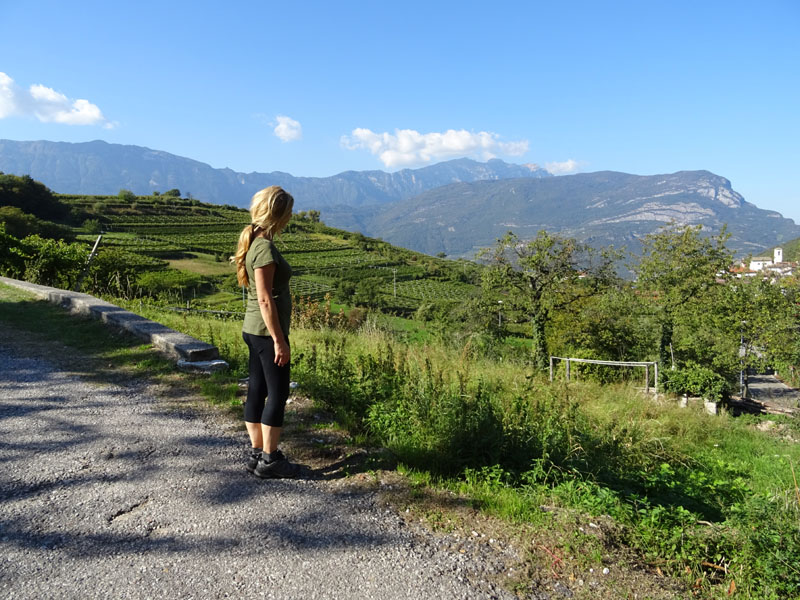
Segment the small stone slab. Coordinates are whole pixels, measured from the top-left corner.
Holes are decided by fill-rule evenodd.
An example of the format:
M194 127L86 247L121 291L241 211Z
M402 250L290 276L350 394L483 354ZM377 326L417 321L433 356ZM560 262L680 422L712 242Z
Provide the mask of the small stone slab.
M176 363L179 369L186 371L208 374L224 370L228 368L228 364L225 360L217 359L219 360L201 361L194 361L180 360Z

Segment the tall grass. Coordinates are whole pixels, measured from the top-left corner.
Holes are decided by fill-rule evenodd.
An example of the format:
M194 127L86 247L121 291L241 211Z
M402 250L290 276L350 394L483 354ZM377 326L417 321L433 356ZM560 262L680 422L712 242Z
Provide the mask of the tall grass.
M509 519L534 523L542 519L541 504L561 505L592 515L610 515L621 527L621 540L661 569L694 578L702 576L709 594L723 596L731 579L742 596L758 598L800 598L800 495L791 469L800 463L800 426L787 420L772 428L781 435L756 430L757 417L707 416L700 407L680 409L675 402L647 397L629 386L547 381L518 364L477 359L467 343L459 351L437 343L400 345L366 318L359 333L299 327L292 330L293 376L306 394L328 407L347 428L391 450L402 465L426 479L468 493L481 507ZM246 355L238 323L167 313L164 323L218 345L238 377L246 373Z

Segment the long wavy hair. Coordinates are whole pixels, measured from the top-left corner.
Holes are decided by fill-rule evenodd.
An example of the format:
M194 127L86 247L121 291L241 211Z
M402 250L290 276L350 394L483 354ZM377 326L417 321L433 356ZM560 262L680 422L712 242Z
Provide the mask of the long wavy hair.
M290 194L278 186L270 186L255 193L252 198L250 207L251 223L242 230L239 239L236 254L231 258L237 269L237 277L239 285L248 286L249 280L245 264L246 256L254 238L263 232L266 238L271 240L284 228L291 218L294 200Z

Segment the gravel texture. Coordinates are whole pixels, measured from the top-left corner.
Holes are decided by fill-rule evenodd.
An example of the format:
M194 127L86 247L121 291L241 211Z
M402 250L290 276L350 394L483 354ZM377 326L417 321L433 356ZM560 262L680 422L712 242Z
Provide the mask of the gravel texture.
M313 478L297 480L258 480L242 468L246 436L155 396L144 381L136 380L98 384L73 376L10 337L0 330L0 399L0 598L17 598L321 598L450 599L515 597L488 580L494 570L479 553L465 552L443 538L405 525L401 517L378 501L376 492Z
M765 402L787 408L797 408L800 404L800 390L795 389L788 386L773 375L766 374L748 375L748 389L751 397L759 401Z

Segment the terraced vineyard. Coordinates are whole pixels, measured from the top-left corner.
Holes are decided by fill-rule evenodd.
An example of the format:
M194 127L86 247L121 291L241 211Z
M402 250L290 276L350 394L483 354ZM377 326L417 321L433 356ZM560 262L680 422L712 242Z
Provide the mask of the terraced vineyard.
M330 228L323 224L296 219L275 242L293 268L292 289L296 296L317 300L334 293L341 284L348 281L356 287L368 279L377 287L380 305L405 313L413 312L424 302L462 302L476 293L476 285L462 282L465 269L452 262L393 247L381 241ZM173 197L138 197L132 202L109 196L62 196L75 209L97 219L105 230L101 250L111 248L139 258L136 264L143 269L167 269L169 261L184 266L195 257L224 263L234 252L240 231L250 220L247 211L228 206L216 206ZM205 297L219 305L241 307L241 294L232 275L212 277L213 288L206 294L192 294L199 305ZM96 234L83 233L77 238L88 244L94 244Z

